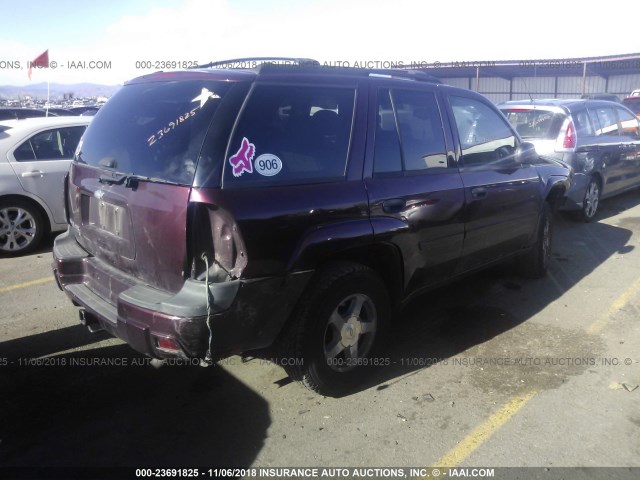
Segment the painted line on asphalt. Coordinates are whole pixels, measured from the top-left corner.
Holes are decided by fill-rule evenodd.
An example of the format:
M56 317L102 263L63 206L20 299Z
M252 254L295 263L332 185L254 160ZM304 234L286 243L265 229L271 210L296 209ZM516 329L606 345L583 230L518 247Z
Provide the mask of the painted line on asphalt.
M520 410L536 395L537 391L532 391L523 395L514 397L498 411L493 414L477 427L455 447L434 463L432 468L452 468L458 465L473 453L484 442Z
M607 312L607 314L593 322L587 329L587 333L592 334L597 334L603 330L614 315L626 305L632 296L640 290L640 277L634 281L634 282L627 290L616 299Z
M47 277L29 281L11 285L0 287L0 293L3 293L14 290L28 287L42 284L50 282L54 280L53 274Z

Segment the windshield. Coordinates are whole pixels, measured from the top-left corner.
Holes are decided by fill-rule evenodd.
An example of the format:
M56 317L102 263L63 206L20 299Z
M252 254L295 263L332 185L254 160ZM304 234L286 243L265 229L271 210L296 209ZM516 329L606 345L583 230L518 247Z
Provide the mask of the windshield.
M76 154L76 161L120 173L136 175L188 185L192 183L200 151L213 114L230 87L230 83L196 80L144 83L128 85L119 90L99 112L86 132Z
M506 109L502 111L512 125L518 132L523 139L556 139L565 117L563 114L544 110L534 110Z

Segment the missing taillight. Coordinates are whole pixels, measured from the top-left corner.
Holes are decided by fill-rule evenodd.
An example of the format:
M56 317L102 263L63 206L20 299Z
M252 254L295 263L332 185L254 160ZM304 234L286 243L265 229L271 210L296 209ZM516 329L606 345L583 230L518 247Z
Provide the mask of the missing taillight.
M189 255L190 277L201 281L205 279L207 272L207 267L204 257L209 259L208 273L210 281L215 283L227 281L239 278L247 263L245 246L236 223L232 216L224 210L214 205L194 203L190 212L189 245Z

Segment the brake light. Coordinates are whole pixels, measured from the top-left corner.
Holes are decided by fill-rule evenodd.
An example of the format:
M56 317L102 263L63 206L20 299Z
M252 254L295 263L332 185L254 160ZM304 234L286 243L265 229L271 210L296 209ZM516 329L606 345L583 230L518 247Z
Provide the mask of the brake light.
M575 148L576 144L576 137L575 128L573 122L569 121L565 131L562 146L568 149Z

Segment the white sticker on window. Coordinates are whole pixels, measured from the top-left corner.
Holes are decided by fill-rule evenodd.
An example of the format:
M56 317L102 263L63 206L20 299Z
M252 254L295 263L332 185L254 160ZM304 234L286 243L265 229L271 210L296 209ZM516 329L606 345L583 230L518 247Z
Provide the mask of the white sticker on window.
M202 88L200 95L196 96L191 102L194 102L199 101L200 103L200 108L203 108L204 104L211 98L212 99L218 99L221 97L220 96L213 92L212 92L205 88Z
M264 176L274 176L278 174L282 169L282 162L278 156L271 154L261 154L254 162L254 168L256 172Z

